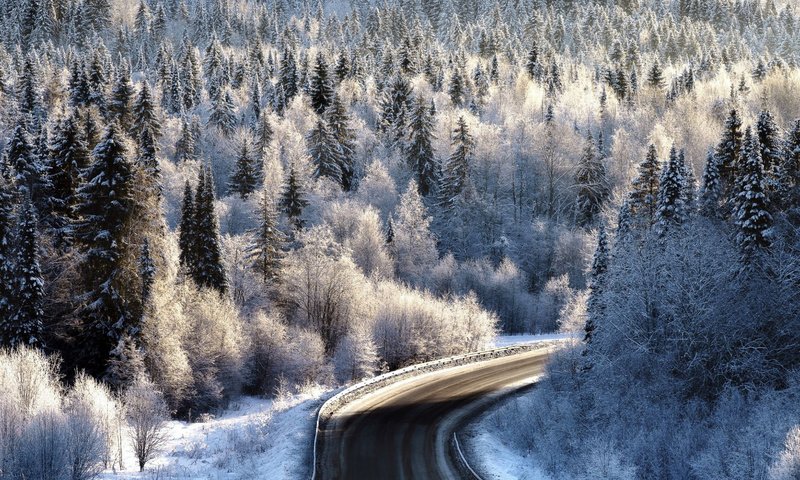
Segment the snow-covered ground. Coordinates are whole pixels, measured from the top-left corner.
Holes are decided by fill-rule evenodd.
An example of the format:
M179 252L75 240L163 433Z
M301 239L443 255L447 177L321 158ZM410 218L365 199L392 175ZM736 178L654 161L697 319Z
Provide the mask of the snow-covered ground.
M508 335L501 335L497 336L494 343L497 348L516 345L534 343L542 341L578 338L576 333L552 333L548 334L530 334Z
M125 454L125 470L121 472L106 472L99 478L103 480L138 479L232 479L295 479L306 478L310 475L311 453L317 407L333 393L318 386L285 399L271 400L244 396L231 404L230 408L216 418L203 423L189 423L181 421L168 421L169 442L161 455L147 464L145 472L139 473L133 452L129 447Z
M469 430L460 437L461 441L467 444L468 460L473 468L477 470L483 479L488 480L551 480L548 476L535 466L534 461L516 448L513 448L505 444L499 431L490 424L488 415L482 415L478 421L470 426Z

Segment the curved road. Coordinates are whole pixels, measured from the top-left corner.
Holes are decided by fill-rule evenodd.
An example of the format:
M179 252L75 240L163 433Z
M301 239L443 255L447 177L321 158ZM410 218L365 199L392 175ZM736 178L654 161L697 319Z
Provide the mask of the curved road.
M553 349L541 349L534 351L443 370L414 377L383 388L347 405L337 412L319 433L320 459L319 478L364 480L377 479L452 479L461 478L448 452L447 442L461 423L481 408L488 398L513 388L532 383L544 370L547 358Z

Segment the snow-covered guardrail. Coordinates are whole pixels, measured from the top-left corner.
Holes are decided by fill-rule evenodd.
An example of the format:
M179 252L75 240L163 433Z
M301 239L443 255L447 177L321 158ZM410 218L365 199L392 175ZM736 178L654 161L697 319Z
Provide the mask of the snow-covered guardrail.
M345 405L384 387L415 376L444 369L517 354L549 347L560 342L557 340L511 346L453 356L441 359L413 365L377 376L355 384L343 390L327 400L320 407L317 414L313 450L313 463L311 480L316 480L319 458L318 451L319 435L320 429L332 416L335 412Z

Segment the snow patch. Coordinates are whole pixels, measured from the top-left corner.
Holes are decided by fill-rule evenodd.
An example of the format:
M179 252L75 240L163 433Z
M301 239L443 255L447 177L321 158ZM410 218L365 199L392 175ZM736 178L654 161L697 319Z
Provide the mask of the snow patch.
M322 387L314 387L292 396L279 399L265 399L253 397L242 397L233 402L229 408L217 417L204 422L192 423L181 421L171 421L167 423L168 443L162 455L148 463L145 472L140 473L132 450L127 443L124 454L126 470L119 472L106 472L98 478L103 480L138 479L262 479L295 479L308 477L310 473L310 449L313 439L317 407L333 392Z
M526 334L504 335L498 335L494 341L494 347L499 348L510 346L528 344L551 340L566 340L579 338L577 333L551 333L547 334Z

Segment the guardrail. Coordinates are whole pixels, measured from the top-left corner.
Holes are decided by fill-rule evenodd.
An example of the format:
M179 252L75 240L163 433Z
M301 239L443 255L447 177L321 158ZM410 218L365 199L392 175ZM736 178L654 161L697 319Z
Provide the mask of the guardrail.
M324 425L336 411L346 404L371 393L381 388L418 375L444 369L517 354L547 347L559 342L558 340L552 340L500 348L454 356L413 365L377 376L355 384L343 390L326 401L319 408L316 420L316 428L313 447L313 463L311 480L316 480L319 459L318 448L320 427Z

